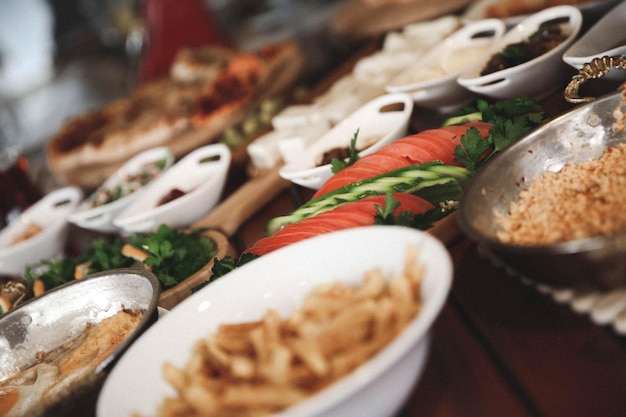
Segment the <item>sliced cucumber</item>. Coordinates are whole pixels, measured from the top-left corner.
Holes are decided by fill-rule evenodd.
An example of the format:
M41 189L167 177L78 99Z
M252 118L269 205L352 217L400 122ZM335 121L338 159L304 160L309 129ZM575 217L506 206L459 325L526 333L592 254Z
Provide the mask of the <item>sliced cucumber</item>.
M481 121L483 116L482 112L473 112L475 113L463 114L465 115L451 117L447 119L443 122L442 126L446 126L461 125L472 122Z
M436 161L404 167L384 174L347 185L308 202L298 208L288 215L274 218L269 221L265 230L266 234L271 235L286 225L299 222L307 218L333 209L339 205L359 200L364 198L396 192L410 193L419 196L437 207L442 201L459 200L464 183L470 178L470 173L466 168L443 164L441 161Z

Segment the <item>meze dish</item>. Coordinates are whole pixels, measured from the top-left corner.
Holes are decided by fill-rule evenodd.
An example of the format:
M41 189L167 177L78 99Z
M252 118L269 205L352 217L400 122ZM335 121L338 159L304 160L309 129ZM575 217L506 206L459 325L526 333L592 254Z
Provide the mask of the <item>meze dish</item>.
M118 214L113 220L113 224L121 230L128 233L154 232L162 223L174 228L180 228L187 227L210 211L217 203L221 196L227 177L231 163L231 152L225 144L210 144L196 149L179 160L169 169L147 186L146 190Z
M155 277L145 270L133 269L122 269L97 275L88 280L71 282L48 293L44 296L28 301L16 309L0 317L0 355L3 365L0 369L0 411L4 417L35 417L69 415L85 406L85 398L93 397L101 387L103 381L111 367L123 352L156 318L156 309L159 291L159 285Z
M199 368L186 367L199 340L219 331L220 326L261 320L271 308L282 318L286 318L303 306L305 296L321 285L329 287L336 283L344 287L347 295L350 288L358 287L367 271L378 270L383 279L373 278L372 285L362 288L363 303L359 308L367 309L375 302L364 295L377 288L384 291L386 278L390 287L401 286L397 294L403 301L383 309L373 308L374 315L388 311L393 322L393 311L410 312L399 305L411 306L411 294L421 300L419 311L406 327L381 350L335 382L282 412L291 416L334 416L361 415L363 408L380 417L394 416L421 375L428 349L430 328L444 303L451 283L452 267L449 255L441 243L426 233L402 227L364 227L321 236L275 252L242 267L197 292L160 320L123 357L107 380L99 399L97 412L99 417L154 416L165 399L177 393L163 376L163 367L168 361L174 368L192 371ZM303 356L295 357L289 354L291 350L282 344L267 354L287 366L294 365L307 375L316 357L303 352ZM406 266L424 271L420 282L412 291L405 287L406 281L400 279L392 284L393 278L403 274ZM362 329L352 320L372 324L373 316L364 313L348 316L357 340ZM199 375L189 383L199 382L185 392L211 396L210 392L201 387L212 382ZM260 349L265 352L272 346L262 334L257 334ZM249 384L249 391L264 391L259 376ZM417 249L417 258L405 257L411 247ZM334 329L348 337L351 332L342 332L339 317ZM306 377L301 386L290 391L306 390ZM273 312L267 320L276 324ZM329 318L320 328L333 323ZM306 341L295 342L305 348ZM236 363L247 362L242 355L242 361L232 360ZM308 358L311 362L297 365ZM279 368L274 375L280 378ZM202 403L208 408L211 401ZM222 344L216 350L226 349ZM383 394L386 401L379 401ZM364 350L375 348L373 344ZM291 382L284 380L285 387ZM363 344L368 344L366 335ZM266 368L270 374L273 368Z
M579 107L549 122L503 152L471 180L461 199L458 220L467 235L481 244L485 251L517 273L537 281L557 287L592 288L610 288L623 286L626 268L623 223L620 209L615 213L603 213L603 210L624 206L620 202L626 192L623 173L622 145L626 140L623 115L624 98L619 92ZM532 216L515 227L518 209L524 209L524 216ZM608 158L619 157L616 165L601 158ZM504 238L512 233L519 235L512 241ZM531 234L526 231L533 223L535 227ZM562 179L570 179L571 184L563 185ZM606 172L610 163L615 166ZM514 228L506 231L507 224ZM527 203L524 194L531 198Z
M101 238L94 240L88 249L75 256L50 259L46 259L26 270L25 277L31 295L36 296L65 283L84 278L98 272L127 267L140 267L151 271L159 280L162 291L158 306L169 309L191 294L193 288L200 285L209 278L214 258L232 255L232 249L226 237L220 233L209 230L176 230L162 224L154 233L143 234L135 233L126 238L117 237L112 240Z
M254 51L221 51L210 56L215 59L198 63L210 71L196 71L190 76L177 70L179 62L174 62L171 76L148 82L138 87L130 96L108 103L101 107L75 116L67 121L49 141L46 146L47 164L50 171L60 183L70 183L86 188L94 188L98 186L126 161L138 153L157 146L167 146L178 158L200 146L217 141L225 129L241 122L266 99L279 95L293 85L299 77L303 66L303 59L299 48L293 41L266 45ZM189 55L180 54L177 59L185 59Z
M83 201L75 212L68 216L68 221L80 227L98 232L109 233L117 232L118 228L112 223L116 216L137 198L138 194L152 181L158 177L174 163L174 155L167 147L156 147L140 153L126 162L89 196Z
M511 29L494 43L490 51L491 58L463 72L457 79L458 83L476 93L499 99L508 99L518 97L531 97L539 100L558 89L567 74L568 66L563 62L562 54L573 42L581 29L582 17L580 10L572 6L563 5L543 10L528 17ZM487 61L503 61L506 65L494 64L493 72L483 73ZM549 33L561 33L554 43L552 35L546 37L549 41L544 43L545 26L550 27Z
M426 230L436 221L453 212L464 186L476 170L490 158L543 121L546 113L534 100L517 99L489 104L482 100L478 102L478 108L467 108L449 121L450 125L425 131L396 140L373 153L362 157L333 175L314 195L312 199L288 214L271 219L266 226L267 237L261 239L245 251L243 255L261 255L297 241L320 234L351 227L375 224L401 224Z
M279 172L282 177L295 183L309 188L317 189L333 174L330 159L324 159L325 154L335 152L339 149L348 149L352 137L355 142L354 147L356 152L361 155L366 155L374 152L381 147L405 135L413 108L413 102L408 95L401 93L381 95L361 107L306 148L302 154L286 163Z
M66 217L76 209L83 197L82 191L78 187L69 186L52 191L38 201L0 231L0 274L12 276L20 276L26 267L37 263L42 259L58 255L63 252L69 228Z

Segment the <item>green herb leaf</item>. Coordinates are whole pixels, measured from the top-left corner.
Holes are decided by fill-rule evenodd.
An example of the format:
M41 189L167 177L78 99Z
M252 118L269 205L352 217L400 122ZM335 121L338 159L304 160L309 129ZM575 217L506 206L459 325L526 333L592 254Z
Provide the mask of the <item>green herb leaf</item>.
M232 271L236 268L245 264L259 257L260 256L250 253L245 253L236 259L228 255L223 258L214 258L213 266L211 270L212 274L209 280L202 283L192 289L192 293L197 291L203 288L210 283L222 277Z
M378 205L376 207L377 213L374 220L374 224L379 225L395 225L408 227L422 230L426 230L431 227L433 223L439 220L447 215L456 208L456 204L447 204L441 203L439 208L435 208L423 213L414 214L409 211L401 212L394 216L394 212L400 204L390 192L385 196L384 206Z
M149 254L148 258L143 262L145 266L150 267L165 288L172 287L193 274L210 261L216 252L215 244L204 235L200 229L189 232L178 231L162 224L155 233L146 235L136 234L131 235L129 240L132 245L143 250ZM89 262L91 272L96 272L135 265L137 261L122 254L122 248L126 242L119 237L109 242L101 237L92 242L89 249L77 257L42 261L39 265L27 268L25 276L31 289L36 278L42 279L46 289L50 289L74 279L74 272L77 265Z
M331 161L331 169L334 174L345 168L354 164L359 158L358 153L356 149L356 143L359 131L359 129L357 129L350 141L349 156L347 160L344 159L334 158Z
M497 101L493 105L482 99L477 100L476 109L468 108L462 110L470 114L477 111L482 115L482 120L492 125L486 138L482 139L477 129L470 128L461 139L461 145L454 150L455 161L460 163L473 172L485 164L491 157L518 140L544 121L548 117L545 111L535 100L528 98L515 98L517 99ZM456 117L463 115L459 113Z

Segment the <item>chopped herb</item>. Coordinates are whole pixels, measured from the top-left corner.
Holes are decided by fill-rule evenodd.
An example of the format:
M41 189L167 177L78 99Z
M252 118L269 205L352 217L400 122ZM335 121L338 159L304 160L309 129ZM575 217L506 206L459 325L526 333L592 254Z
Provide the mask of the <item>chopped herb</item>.
M196 292L210 283L222 277L233 270L259 257L260 256L250 253L243 253L238 259L228 255L221 259L215 258L213 266L211 270L212 274L209 280L202 283L192 289L192 292Z
M492 125L486 138L483 139L476 128L470 128L461 139L461 145L454 150L455 161L461 163L473 173L482 166L493 156L528 133L546 119L547 115L542 107L534 99L524 98L518 98L510 100L505 100L490 104L484 100L478 100L476 108L468 107L454 114L452 118L460 122L464 119L463 115L471 115L474 120L477 114L481 114L481 120Z
M64 258L56 260L44 260L39 264L26 269L25 277L31 288L36 278L43 280L46 289L50 289L74 279L75 270L78 265L88 265L90 273L131 266L139 264L150 269L157 277L165 288L172 287L193 274L210 261L216 252L215 243L202 234L203 230L198 229L188 232L184 232L173 229L166 225L161 225L154 234L134 234L130 236L129 241L135 247L145 251L148 255L142 263L122 253L122 248L127 242L120 238L116 238L110 242L102 238L95 239L86 252L73 258Z
M349 156L347 160L345 159L333 158L331 161L331 169L334 174L345 168L352 165L360 158L356 149L356 143L359 131L359 129L357 129L350 141L350 145L348 150Z
M422 230L426 230L431 227L433 223L441 219L456 208L451 206L435 208L423 213L414 214L409 211L401 212L397 215L394 215L394 211L396 210L400 203L395 199L391 193L387 193L384 203L384 207L378 205L376 208L377 213L375 217L374 224L379 225L393 225L404 226Z

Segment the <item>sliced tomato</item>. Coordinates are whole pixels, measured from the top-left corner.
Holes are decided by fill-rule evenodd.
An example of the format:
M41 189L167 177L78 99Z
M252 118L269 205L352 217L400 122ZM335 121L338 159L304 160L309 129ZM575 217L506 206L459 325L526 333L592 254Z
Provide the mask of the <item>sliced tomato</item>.
M474 122L459 126L449 126L428 130L401 138L385 146L373 153L362 157L352 165L343 169L328 179L311 198L316 198L346 185L409 165L439 160L447 164L454 164L454 149L461 143L460 139L470 127L476 127L483 137L488 134L491 124L480 122Z
M334 231L361 226L370 225L374 223L377 210L377 206L384 206L386 196L380 196L370 197L354 202L343 204L334 209L286 226L271 236L261 239L244 252L256 254L260 256L293 243L315 236ZM410 211L414 214L423 213L435 207L431 204L417 196L405 193L394 193L393 195L399 206L395 209L394 214Z

